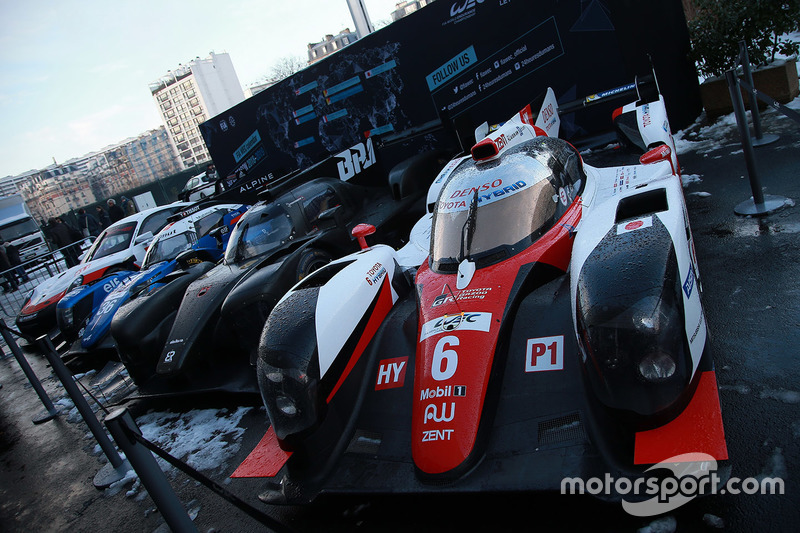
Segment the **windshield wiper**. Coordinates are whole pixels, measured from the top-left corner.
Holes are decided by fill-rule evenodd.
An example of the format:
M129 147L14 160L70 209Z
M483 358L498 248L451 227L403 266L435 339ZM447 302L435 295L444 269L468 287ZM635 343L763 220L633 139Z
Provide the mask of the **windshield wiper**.
M476 189L470 203L467 219L462 229L461 236L460 260L469 259L472 242L475 232L477 214L478 200L479 194L477 189Z

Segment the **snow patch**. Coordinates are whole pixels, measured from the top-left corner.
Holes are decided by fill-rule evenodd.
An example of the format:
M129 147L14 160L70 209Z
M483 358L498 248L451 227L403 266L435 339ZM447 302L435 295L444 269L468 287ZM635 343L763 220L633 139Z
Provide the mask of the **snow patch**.
M638 529L638 533L674 533L677 528L677 520L672 516L667 516L655 520L645 527Z
M782 389L778 390L764 389L759 395L760 398L765 399L773 399L789 404L796 404L800 403L800 392Z
M708 192L699 191L697 192L692 192L688 194L688 196L707 197L713 196Z
M118 481L113 483L107 488L103 492L105 496L110 497L115 495L122 491L129 482L136 480L138 480L138 476L133 469L127 471L123 478Z
M718 529L724 529L725 524L723 519L710 513L703 514L703 521L707 526L712 527Z
M736 385L720 385L719 388L720 391L726 391L728 390L736 392L740 394L750 394L751 390L748 385L738 384Z
M785 459L782 452L782 448L776 447L771 457L769 458L768 463L762 471L763 472L756 477L757 480L762 481L766 478L779 478L786 479L788 471L787 470Z
M702 177L697 174L686 174L681 176L682 184L685 187L692 183L698 183L702 181Z
M195 410L184 413L149 413L137 419L137 423L144 437L172 455L184 461L194 469L207 471L225 468L227 460L238 452L245 429L238 426L242 419L253 407L240 407L233 411L226 409L219 410L215 409ZM164 462L162 468L173 469Z

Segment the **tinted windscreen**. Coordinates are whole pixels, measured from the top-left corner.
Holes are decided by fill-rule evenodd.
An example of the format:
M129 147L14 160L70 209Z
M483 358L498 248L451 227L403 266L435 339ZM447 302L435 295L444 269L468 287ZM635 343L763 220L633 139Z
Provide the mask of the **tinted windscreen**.
M93 260L101 258L126 249L130 245L136 226L136 222L115 226L109 228L99 236L89 252L84 259L83 263Z
M39 231L39 228L36 223L31 217L23 220L16 221L0 228L0 237L5 241L11 241L23 236Z
M149 248L143 264L143 269L147 268L157 263L174 259L182 252L191 248L195 241L195 237L193 232L188 231L155 241Z
M552 227L557 212L558 192L551 180L552 172L539 161L524 153L514 153L506 156L501 164L465 165L444 187L435 210L431 243L431 257L435 264L444 269L450 269L467 257L473 259L489 256L521 243L533 240Z
M239 222L230 237L225 256L225 263L235 263L267 253L287 242L293 236L294 228L289 216L280 204L271 204L266 206L255 207L248 211Z

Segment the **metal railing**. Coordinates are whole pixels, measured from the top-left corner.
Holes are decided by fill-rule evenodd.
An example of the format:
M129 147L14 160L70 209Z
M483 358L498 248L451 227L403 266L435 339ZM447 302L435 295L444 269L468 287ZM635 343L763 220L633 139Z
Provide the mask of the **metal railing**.
M85 238L51 252L37 256L33 259L0 272L0 317L16 318L29 294L40 283L68 269L67 257L71 248L75 253L73 257L77 258L91 242L89 238Z
M774 213L787 205L787 198L775 195L765 195L762 190L754 149L754 146L763 146L778 140L778 135L764 135L761 130L760 115L758 108L758 100L761 100L800 125L800 114L776 101L754 87L748 53L744 41L739 41L740 52L736 63L742 67L745 80L738 78L735 68L726 72L726 77L742 144L752 194L751 198L740 203L734 209L735 214L745 216L764 216ZM742 88L748 97L755 136L751 138L742 93Z

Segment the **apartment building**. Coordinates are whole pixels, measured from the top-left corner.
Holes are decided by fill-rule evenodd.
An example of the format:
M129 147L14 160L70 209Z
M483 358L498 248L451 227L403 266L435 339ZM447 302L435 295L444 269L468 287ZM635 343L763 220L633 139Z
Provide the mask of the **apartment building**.
M72 159L62 164L54 164L46 168L0 179L0 190L5 195L20 191L37 219L42 220L97 202L103 202L109 198L116 197L129 190L179 172L183 167L176 151L163 126L138 136L107 147L103 150Z
M208 58L202 59L197 57L186 65L180 65L149 85L150 89L166 128L166 131L177 150L182 164L184 168L199 164L211 160L198 127L202 123L241 102L245 97L231 60L229 54L211 52Z
M358 35L348 28L346 28L337 35L328 34L323 41L308 44L308 63L312 64L350 44L358 40Z
M396 4L396 9L391 14L392 21L396 21L412 13L434 1L435 0L413 0L409 1L401 1Z

